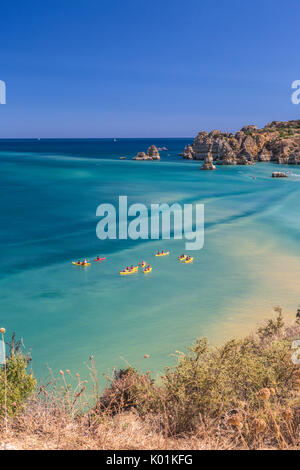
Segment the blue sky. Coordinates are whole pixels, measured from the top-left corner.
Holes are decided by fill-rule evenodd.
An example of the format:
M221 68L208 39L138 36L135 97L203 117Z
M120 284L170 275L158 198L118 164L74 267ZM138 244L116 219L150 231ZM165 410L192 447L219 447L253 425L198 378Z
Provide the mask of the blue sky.
M238 0L150 0L54 0L44 2L40 0L12 0L1 4L0 51L0 79L7 83L7 105L0 105L0 137L176 137L193 136L201 129L218 129L235 131L249 122L261 126L269 121L300 118L300 106L291 104L291 82L300 78L299 32L300 20L300 5L298 0L253 0L249 3Z

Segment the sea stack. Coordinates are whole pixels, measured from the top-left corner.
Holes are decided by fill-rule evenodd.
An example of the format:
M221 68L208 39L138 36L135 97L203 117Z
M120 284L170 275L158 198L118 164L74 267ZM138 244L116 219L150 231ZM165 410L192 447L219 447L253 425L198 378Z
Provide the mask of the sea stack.
M151 145L148 149L147 151L147 155L145 152L138 152L138 154L132 159L135 160L143 161L146 160L160 160L160 156L157 148L155 145Z
M184 159L192 159L194 158L194 154L193 147L191 145L187 145L184 149L183 153L182 155Z
M138 152L138 154L132 159L135 160L147 160L149 159L145 152Z
M160 155L158 150L156 146L155 145L151 145L148 149L147 152L148 157L153 160L160 160Z
M209 151L207 155L206 155L204 159L204 163L200 168L200 170L216 170L216 168L214 164L213 163L213 157L211 152Z

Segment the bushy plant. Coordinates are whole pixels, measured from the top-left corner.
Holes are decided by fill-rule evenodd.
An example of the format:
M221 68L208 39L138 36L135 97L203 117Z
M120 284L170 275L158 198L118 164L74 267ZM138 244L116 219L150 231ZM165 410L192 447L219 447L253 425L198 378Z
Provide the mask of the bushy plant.
M8 414L12 415L21 410L23 407L25 400L29 397L36 387L36 381L32 374L26 371L30 358L25 354L22 351L19 344L12 343L14 344L10 346L10 351L9 355L6 359L6 365L2 365L0 371L0 415L5 415L5 408Z
M142 414L148 411L150 403L156 399L156 388L149 374L144 374L140 375L134 368L128 366L128 368L115 371L112 380L107 376L108 384L96 406L96 412L103 411L113 414L119 413L134 408L140 413Z

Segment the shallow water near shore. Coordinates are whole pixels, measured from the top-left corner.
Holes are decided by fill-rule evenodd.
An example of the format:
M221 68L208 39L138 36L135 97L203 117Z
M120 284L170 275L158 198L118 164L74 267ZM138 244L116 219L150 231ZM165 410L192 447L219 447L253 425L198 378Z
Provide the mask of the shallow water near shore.
M130 364L144 371L149 369L154 376L175 361L170 355L176 350L185 350L197 337L206 336L216 345L224 339L250 332L261 321L269 317L275 304L283 307L289 320L294 317L299 301L300 256L299 235L300 168L261 163L247 167L218 167L216 172L198 171L201 163L184 161L177 155L191 139L121 139L117 141L103 139L86 141L0 141L1 181L1 259L1 307L0 324L6 327L8 336L14 331L22 337L27 348L32 349L33 367L36 376L47 376L47 363L56 374L59 369L67 369L87 375L86 364L90 354L94 355L99 372L107 372L115 366ZM117 205L118 195L128 195L129 203L205 203L205 244L201 251L192 253L195 263L188 265L179 264L176 256L185 251L184 241L173 240L153 241L100 241L96 236L96 207L106 201ZM146 149L151 144L168 147L160 162L135 162L130 159L137 151ZM134 264L144 259L153 266L152 274L121 277L118 270L129 264ZM106 256L107 260L82 269L72 265L71 261L86 257L92 259L98 254ZM271 179L271 173L276 170L293 172L287 179ZM154 254L159 249L170 250L170 257L155 258Z

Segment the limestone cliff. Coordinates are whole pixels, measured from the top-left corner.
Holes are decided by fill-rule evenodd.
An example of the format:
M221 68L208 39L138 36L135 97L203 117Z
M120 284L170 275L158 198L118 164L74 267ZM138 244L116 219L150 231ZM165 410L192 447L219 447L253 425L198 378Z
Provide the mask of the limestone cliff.
M249 125L244 127L235 134L222 132L218 130L214 130L209 133L202 131L196 136L192 145L188 145L184 150L182 156L186 159L202 160L210 164L214 163L220 165L245 165L252 164L257 161L269 162L270 161L287 164L300 164L300 120L282 122L274 121L266 125L264 128L260 129L253 125Z

